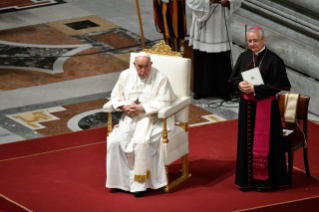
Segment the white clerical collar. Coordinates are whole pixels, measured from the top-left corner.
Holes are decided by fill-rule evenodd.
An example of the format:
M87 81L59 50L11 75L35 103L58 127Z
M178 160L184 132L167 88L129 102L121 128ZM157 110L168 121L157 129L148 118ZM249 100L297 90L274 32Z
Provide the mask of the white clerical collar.
M259 51L254 53L256 56L261 52L265 50L265 46Z

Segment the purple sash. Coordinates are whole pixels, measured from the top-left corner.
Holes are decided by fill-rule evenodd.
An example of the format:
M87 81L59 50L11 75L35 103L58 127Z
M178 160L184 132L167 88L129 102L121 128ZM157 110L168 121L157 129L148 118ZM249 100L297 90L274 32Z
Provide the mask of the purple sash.
M253 172L253 179L264 180L268 179L268 156L269 152L270 130L271 108L271 101L276 98L273 96L257 100L255 99L253 94L244 94L241 96L247 100L256 101L256 108L255 129L254 133L253 154L253 162L252 166Z

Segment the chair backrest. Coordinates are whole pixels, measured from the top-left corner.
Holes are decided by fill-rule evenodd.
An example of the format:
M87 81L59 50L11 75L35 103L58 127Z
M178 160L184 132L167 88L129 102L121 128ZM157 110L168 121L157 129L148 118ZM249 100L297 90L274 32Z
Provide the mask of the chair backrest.
M175 94L178 98L185 97L190 95L190 76L191 60L186 58L177 57L160 55L151 54L151 60L154 64L152 66L156 68L166 76L169 80L173 90ZM175 120L178 122L184 122L182 123L188 122L188 107L182 110L175 115ZM133 68L134 66L133 62L135 61L135 57L137 53L131 53L130 60L130 68Z
M307 132L307 127L308 113L308 109L310 98L309 96L305 95L299 95L298 103L297 108L297 119L303 121L303 130L306 135ZM285 109L285 93L279 93L277 97L278 102L280 111L281 117L284 117Z

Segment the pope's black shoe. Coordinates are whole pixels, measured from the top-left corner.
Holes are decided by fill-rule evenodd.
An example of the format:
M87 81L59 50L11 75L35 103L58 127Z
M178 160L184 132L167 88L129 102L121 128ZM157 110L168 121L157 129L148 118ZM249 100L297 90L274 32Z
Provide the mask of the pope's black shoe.
M135 197L140 197L144 196L144 195L146 191L137 191L139 192L135 192L133 193Z

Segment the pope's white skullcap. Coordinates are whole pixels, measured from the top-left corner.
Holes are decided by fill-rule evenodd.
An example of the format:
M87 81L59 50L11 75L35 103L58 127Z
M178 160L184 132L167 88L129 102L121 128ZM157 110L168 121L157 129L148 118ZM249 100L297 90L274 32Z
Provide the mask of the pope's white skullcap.
M145 52L138 52L140 53L136 54L135 58L142 56L144 56L150 58L151 58L150 54L149 54Z

